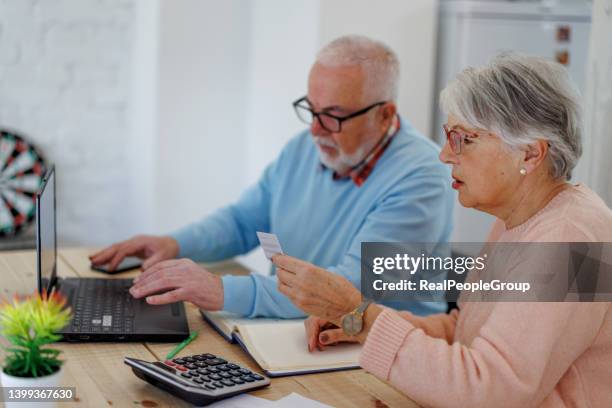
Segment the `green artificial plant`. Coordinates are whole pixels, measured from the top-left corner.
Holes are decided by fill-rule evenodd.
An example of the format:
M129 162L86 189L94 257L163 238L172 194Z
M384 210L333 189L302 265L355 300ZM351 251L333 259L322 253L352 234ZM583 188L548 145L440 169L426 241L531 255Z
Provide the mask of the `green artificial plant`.
M45 293L19 299L16 295L11 302L3 301L0 305L0 334L9 341L10 346L4 348L7 354L4 364L4 373L17 377L36 378L52 374L59 370L63 362L58 357L61 351L44 346L62 339L57 333L70 321L71 315L70 309L65 307L66 299L56 292L51 295Z

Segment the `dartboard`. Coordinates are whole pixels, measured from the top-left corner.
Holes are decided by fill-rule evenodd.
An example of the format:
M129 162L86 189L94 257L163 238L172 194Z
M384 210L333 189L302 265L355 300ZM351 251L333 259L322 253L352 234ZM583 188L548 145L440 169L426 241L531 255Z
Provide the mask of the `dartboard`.
M41 184L46 168L44 160L37 150L22 138L14 133L0 130L0 237L15 235L34 220L35 212L35 195Z

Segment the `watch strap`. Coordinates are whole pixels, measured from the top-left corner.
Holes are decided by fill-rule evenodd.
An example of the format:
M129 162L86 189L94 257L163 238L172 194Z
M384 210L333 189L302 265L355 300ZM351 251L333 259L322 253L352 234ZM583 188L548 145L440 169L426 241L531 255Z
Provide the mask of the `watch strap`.
M364 299L359 306L355 309L354 313L356 313L362 316L367 308L372 302L372 300L368 299Z

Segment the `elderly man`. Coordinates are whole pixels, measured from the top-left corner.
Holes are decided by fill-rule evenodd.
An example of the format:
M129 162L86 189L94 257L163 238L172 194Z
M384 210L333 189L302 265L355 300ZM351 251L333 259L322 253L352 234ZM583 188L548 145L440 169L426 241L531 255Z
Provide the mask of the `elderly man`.
M437 147L396 114L399 67L395 54L385 45L364 37L348 36L333 41L320 51L309 75L307 95L293 103L297 114L311 128L290 140L277 159L267 167L258 183L245 191L238 201L168 236L139 236L112 246L90 257L95 265L107 263L114 269L125 256L136 255L145 259L142 273L130 291L137 298L145 297L151 305L187 300L206 310L225 310L245 316L297 317L305 315L277 290L275 277L259 275L218 277L192 261L217 261L248 252L258 245L256 231L272 232L278 236L286 253L311 262L345 277L358 288L360 284L360 251L362 241L447 242L452 226L452 195L448 184L449 172L437 159ZM409 308L413 313L426 314L443 310L447 306L439 302L412 302Z

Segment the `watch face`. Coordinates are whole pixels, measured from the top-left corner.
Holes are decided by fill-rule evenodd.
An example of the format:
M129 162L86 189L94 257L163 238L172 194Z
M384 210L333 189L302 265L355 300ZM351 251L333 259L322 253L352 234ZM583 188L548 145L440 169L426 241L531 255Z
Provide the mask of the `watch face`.
M362 320L361 316L352 313L345 316L342 321L342 327L345 334L350 335L355 335L361 332L362 328Z

